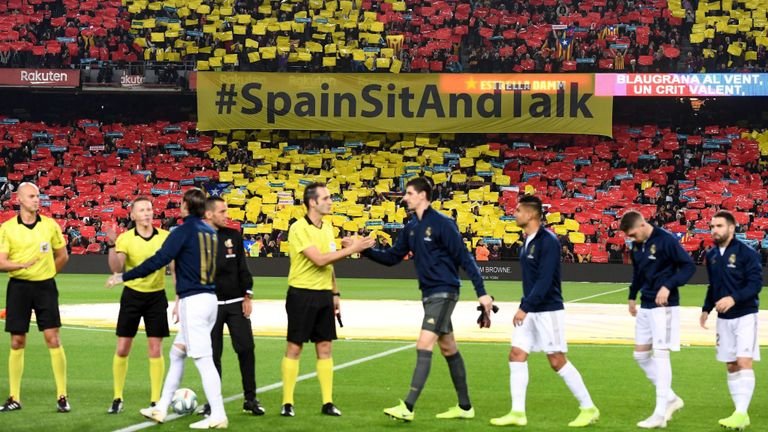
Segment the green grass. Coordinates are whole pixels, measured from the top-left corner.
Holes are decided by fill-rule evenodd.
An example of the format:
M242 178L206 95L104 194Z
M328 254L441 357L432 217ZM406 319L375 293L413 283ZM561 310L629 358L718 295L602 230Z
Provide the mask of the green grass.
M343 299L370 300L419 300L418 285L416 279L362 279L340 278L337 285L343 294ZM57 276L61 304L104 303L118 303L121 291L119 288L108 289L103 287L108 275L82 275L65 274ZM564 300L606 304L626 304L628 284L563 282ZM287 286L286 278L274 277L254 277L254 290L256 299L265 299L280 300L284 299ZM486 289L499 301L519 301L522 294L521 281L487 281ZM706 289L705 285L688 285L682 288L681 301L683 306L701 306ZM467 300L475 298L470 282L466 281L463 284L463 299ZM8 274L0 274L0 302L4 301ZM171 301L174 297L169 276L167 286L168 297ZM598 295L597 297L586 299L583 298ZM768 307L764 301L762 308Z
M433 415L456 403L455 396L445 363L439 355L434 359L432 372L418 405L414 425L404 425L387 419L380 410L394 404L407 392L415 355L411 349L337 371L335 381L335 401L345 414L342 418L325 418L320 415L319 385L315 379L299 382L296 395L297 418L287 419L278 416L281 389L265 392L259 396L269 413L261 419L240 413L240 399L226 404L231 429L305 431L333 428L335 432L367 430L388 431L416 428L420 431L458 431L493 430L487 424L489 418L507 413L509 406L507 344L465 343L460 346L467 365L471 395L478 414L476 420L457 422L434 420ZM0 416L3 431L108 431L143 422L137 411L148 402L147 368L143 340L139 337L130 361L125 413L115 416L105 414L112 397L111 361L115 340L111 333L80 329L64 329L62 335L68 358L72 413L66 415L54 413L54 387L47 353L39 336L32 333L27 351L23 391L24 410ZM614 431L634 430L634 423L651 413L654 400L652 387L632 361L630 346L573 345L568 355L581 372L603 416L595 430ZM675 390L686 400L686 407L669 426L670 431L717 431L717 418L729 415L732 407L726 384L724 367L715 361L713 348L688 348L673 356ZM528 402L529 429L537 431L562 431L577 413L577 405L560 378L550 370L542 354L531 357ZM262 387L279 381L279 367L284 341L273 338L260 338L256 340L258 382ZM335 345L335 363L339 364L406 345L396 341L338 341ZM767 365L757 363L758 383L751 408L753 431L768 429L768 392L763 380L768 373ZM236 359L228 348L225 352L223 393L225 397L240 393ZM205 398L193 362L187 361L184 385L196 390L200 398ZM162 425L164 431L184 430L197 418L185 417ZM314 364L311 352L305 352L300 373L313 372ZM0 379L0 389L7 389L7 376L3 373ZM0 370L5 371L7 356L0 355ZM7 340L0 343L0 351L7 352Z
M436 354L431 375L417 407L415 424L405 425L387 419L380 410L393 405L407 393L415 358L413 348L336 371L335 400L344 413L343 418L326 418L319 415L320 401L318 384L315 378L298 383L296 396L297 418L287 419L278 416L282 390L271 390L259 396L269 413L262 419L240 413L240 399L226 404L232 430L314 431L333 428L334 432L391 431L416 428L420 431L462 431L495 430L488 425L489 418L505 414L509 408L507 349L506 343L461 343L461 349L467 365L471 395L479 417L470 422L435 421L434 415L457 402L444 360ZM146 345L142 334L137 338L130 361L126 391L126 411L117 417L105 414L112 398L111 363L116 341L111 329L63 328L62 339L69 361L69 390L73 412L67 415L55 413L55 391L48 354L40 334L34 329L29 335L22 392L23 411L0 415L0 431L110 431L143 422L137 411L148 403L149 391ZM594 430L613 431L635 430L634 424L652 413L655 391L632 360L631 346L571 345L569 356L582 374L603 417ZM718 431L717 420L730 414L732 410L724 366L714 360L714 347L695 347L673 355L674 389L686 400L686 407L669 426L670 431ZM577 404L559 377L550 370L542 354L531 356L528 401L529 431L562 431L577 413ZM415 280L340 279L339 284L346 299L419 299ZM57 277L63 304L117 302L120 291L103 288L104 275L64 275ZM256 338L257 382L262 387L279 382L284 340L277 338ZM340 341L334 344L334 357L337 365L410 344L402 341ZM750 410L754 431L768 430L768 365L756 362L757 387ZM565 283L565 300L573 300L625 288L624 284ZM236 357L225 340L223 395L227 397L241 393ZM285 289L285 278L255 278L256 298L283 299ZM489 291L501 301L519 300L520 282L488 282ZM0 396L7 390L7 367L8 337L0 335ZM205 399L197 371L192 362L187 360L183 385L194 389L201 399ZM684 287L684 305L698 306L703 296L704 286ZM625 290L583 301L599 303L625 303ZM188 430L188 425L198 418L184 417L159 427L165 431ZM301 374L314 372L313 349L309 345L301 364ZM6 278L0 276L0 299L4 298ZM166 355L171 341L165 340Z

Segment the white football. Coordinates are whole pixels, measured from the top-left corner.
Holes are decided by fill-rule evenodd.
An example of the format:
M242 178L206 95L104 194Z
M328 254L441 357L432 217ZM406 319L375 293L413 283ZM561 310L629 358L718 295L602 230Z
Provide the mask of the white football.
M190 414L194 412L198 405L197 400L197 396L193 390L186 388L179 388L174 394L172 399L171 406L174 412L180 415Z

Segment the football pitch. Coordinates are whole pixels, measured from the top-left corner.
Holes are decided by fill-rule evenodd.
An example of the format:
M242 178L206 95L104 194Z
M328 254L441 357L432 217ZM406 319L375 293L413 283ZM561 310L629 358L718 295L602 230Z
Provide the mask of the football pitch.
M338 340L334 345L335 376L334 399L344 415L340 418L322 417L319 385L313 375L315 363L311 344L302 357L301 373L304 378L296 387L296 418L281 418L278 413L281 401L280 364L285 344L281 337L256 337L256 351L258 396L268 413L262 418L242 413L240 378L235 355L225 339L223 392L231 430L319 431L391 431L416 428L421 431L468 431L497 429L487 424L490 418L503 415L509 410L508 343L460 342L460 348L467 365L469 388L478 417L467 421L436 420L434 415L457 403L445 361L438 353L433 360L432 372L416 408L415 422L407 425L390 420L380 410L395 405L407 392L415 359L413 340ZM156 427L144 421L137 411L149 404L148 368L144 335L138 335L130 359L125 395L125 411L118 415L105 414L112 398L111 362L115 347L114 329L67 325L65 321L61 336L68 360L70 402L73 409L68 415L55 413L55 392L49 357L41 336L35 328L29 334L22 391L23 410L0 415L0 431L101 431L153 429L173 431L184 430L199 417L185 416ZM627 345L569 345L569 358L578 367L602 415L594 430L626 431L637 430L635 423L651 414L655 398L653 388L632 359L632 348ZM674 388L687 404L667 428L673 431L720 431L717 420L732 413L732 403L727 389L725 367L714 360L714 347L694 346L673 354ZM531 355L527 410L530 431L563 431L578 412L577 403L559 377L550 370L543 354ZM339 279L343 300L419 300L416 280ZM120 291L102 288L107 275L62 275L57 278L62 304L118 303ZM563 289L565 300L574 303L625 304L626 284L565 283ZM768 430L768 367L763 363L756 363L757 384L751 407L752 431ZM255 298L278 300L284 298L286 283L284 278L255 278ZM519 301L520 282L490 282L486 286L498 301ZM0 335L0 395L7 391L7 358L9 339ZM187 361L183 385L196 391L200 399L205 399L196 368L191 361ZM705 286L686 286L682 292L683 306L700 306ZM470 285L465 283L463 290L465 301L474 298ZM4 302L6 275L0 277L0 301ZM164 351L166 357L170 342L166 339Z

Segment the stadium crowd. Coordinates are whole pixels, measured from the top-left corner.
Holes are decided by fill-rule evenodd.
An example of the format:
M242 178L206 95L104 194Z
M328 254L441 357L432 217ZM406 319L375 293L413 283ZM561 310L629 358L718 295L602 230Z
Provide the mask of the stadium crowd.
M262 0L174 2L67 0L1 0L0 5L0 67L96 68L100 69L153 68L160 72L169 65L204 70L379 72L545 72L753 70L766 68L765 18L752 20L752 2L738 3L727 15L704 2L653 0L531 0L510 2L502 0L469 1L418 0L400 1L360 0L279 2Z
M707 224L712 214L720 208L733 210L740 224L739 236L768 258L768 244L764 235L768 222L768 198L760 165L762 155L768 153L768 133L731 127L712 126L690 131L675 131L651 126L615 125L613 139L583 136L535 135L420 135L258 131L208 135L197 133L194 123L104 124L86 119L65 127L1 118L0 123L0 176L4 220L14 214L14 184L33 180L43 189L43 212L54 216L64 230L72 254L105 253L104 224L115 224L122 230L130 223L126 206L136 195L153 196L157 224L167 228L178 223L180 192L188 186L198 186L227 199L234 226L243 230L250 256L284 256L289 223L301 216L296 193L306 181L327 181L337 209L332 222L341 235L374 233L381 244L391 243L408 216L399 202L405 180L417 175L428 175L435 183L434 207L456 219L467 245L480 260L517 259L521 237L510 215L520 194L537 193L548 206L547 223L561 240L565 262L626 262L626 242L617 225L622 209L638 208L646 217L676 234L687 251L700 263L711 242Z

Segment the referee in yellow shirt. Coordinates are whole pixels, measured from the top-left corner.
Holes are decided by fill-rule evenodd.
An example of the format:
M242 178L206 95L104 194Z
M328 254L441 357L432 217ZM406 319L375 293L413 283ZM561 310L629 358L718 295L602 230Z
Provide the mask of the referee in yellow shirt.
M24 350L32 313L34 309L38 328L43 334L50 353L57 394L57 412L67 413L71 410L67 397L67 367L65 354L61 345L59 330L61 324L58 300L58 292L54 278L68 262L68 254L60 226L51 218L39 215L40 195L39 188L34 184L25 182L18 186L17 196L20 207L18 216L0 225L0 270L10 272L6 300L7 313L5 331L11 334L11 348L9 358L9 376L10 396L0 408L0 413L21 410L21 382L24 366Z
M118 339L116 351L113 360L113 373L114 399L107 412L111 414L117 414L123 411L123 395L128 367L128 357L141 320L143 317L148 344L149 368L151 395L149 404L154 405L160 398L165 370L165 362L162 353L162 343L164 338L169 336L169 327L167 315L168 303L165 291L165 270L161 269L145 277L132 280L125 285L120 300L120 309L117 321L116 332ZM156 228L152 225L154 213L151 201L146 197L138 197L132 202L130 215L135 227L117 236L113 228L107 229L110 271L114 273L122 273L139 265L158 251L169 234L166 230Z
M332 391L333 381L332 341L336 339L335 315L339 312L339 292L336 285L332 263L373 246L374 240L370 238L356 238L351 240L349 247L337 251L333 225L323 221L323 217L331 213L332 200L328 190L323 183L313 183L306 186L303 196L303 202L307 210L306 216L290 225L288 238L290 262L289 285L286 301L286 310L288 318L287 347L281 366L283 386L283 402L281 416L294 417L294 392L299 370L299 360L304 342L315 342L317 358L317 374L321 389L323 406L320 413L339 417L341 413L333 403Z

